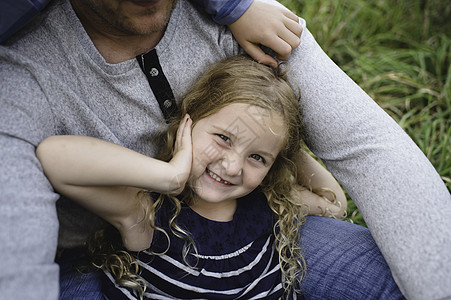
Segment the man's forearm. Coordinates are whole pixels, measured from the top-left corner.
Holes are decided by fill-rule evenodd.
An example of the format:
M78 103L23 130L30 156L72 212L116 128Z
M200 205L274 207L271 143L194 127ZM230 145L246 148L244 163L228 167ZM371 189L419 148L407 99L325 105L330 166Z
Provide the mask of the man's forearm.
M451 257L448 252L451 247L451 196L439 176L425 156L402 129L363 91L324 54L307 29L303 29L301 44L292 54L290 60L291 74L300 88L302 97L301 106L303 110L305 126L309 136L307 144L314 153L318 155L356 203L400 286L407 297L414 299L425 299L442 298L451 295Z

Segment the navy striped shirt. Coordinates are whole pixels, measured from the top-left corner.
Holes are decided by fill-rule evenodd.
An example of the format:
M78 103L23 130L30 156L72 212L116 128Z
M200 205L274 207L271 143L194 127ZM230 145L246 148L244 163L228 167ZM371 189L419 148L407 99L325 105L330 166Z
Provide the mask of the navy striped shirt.
M157 214L156 223L170 235L170 246L168 251L164 254L155 255L147 251L135 253L141 268L141 278L145 280L147 286L145 297L149 299L276 299L282 296L283 292L281 281L281 274L277 252L274 248L274 238L273 229L275 218L267 203L266 197L261 192L255 192L237 201L237 209L231 222L217 222L202 217L185 205L177 219L177 224L189 232L196 244L198 254L192 253L188 256L189 267L184 261L182 255L182 249L185 241L169 233L168 221L172 214L172 207L167 200ZM107 273L104 288L105 296L109 299L136 299L135 294L126 288L115 285L111 274ZM162 233L155 231L151 247L153 251L159 253L164 251L168 245L167 239Z

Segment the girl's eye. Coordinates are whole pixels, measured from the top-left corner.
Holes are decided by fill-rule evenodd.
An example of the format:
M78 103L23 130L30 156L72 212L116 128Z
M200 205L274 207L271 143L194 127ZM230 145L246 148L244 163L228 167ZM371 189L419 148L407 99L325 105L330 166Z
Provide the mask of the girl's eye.
M257 154L251 154L250 157L255 160L260 162L264 163L266 162L264 158L261 156Z
M228 143L230 143L230 138L229 138L226 136L222 134L217 134L217 136L223 140Z

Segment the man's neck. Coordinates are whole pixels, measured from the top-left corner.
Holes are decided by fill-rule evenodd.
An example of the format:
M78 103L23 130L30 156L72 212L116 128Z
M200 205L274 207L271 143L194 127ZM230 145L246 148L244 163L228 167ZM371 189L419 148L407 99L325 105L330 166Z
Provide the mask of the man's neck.
M104 58L106 62L113 64L120 63L134 58L138 55L147 52L155 47L164 35L164 31L159 31L144 35L128 35L118 31L103 23L94 15L90 11L78 4L78 1L71 1L73 8L90 38L99 52Z

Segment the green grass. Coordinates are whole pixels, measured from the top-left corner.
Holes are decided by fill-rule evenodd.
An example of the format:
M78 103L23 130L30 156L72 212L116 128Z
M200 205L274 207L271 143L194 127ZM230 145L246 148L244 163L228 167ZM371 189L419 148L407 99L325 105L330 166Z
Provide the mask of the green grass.
M306 20L309 29L328 55L353 79L388 113L395 119L427 156L441 176L450 191L451 189L451 12L451 2L439 0L355 0L351 1L339 0L281 0L284 4ZM349 219L356 223L364 225L363 219L352 201L348 200L348 211Z

